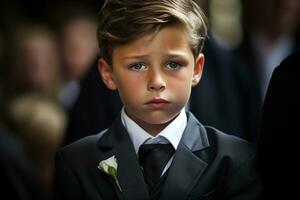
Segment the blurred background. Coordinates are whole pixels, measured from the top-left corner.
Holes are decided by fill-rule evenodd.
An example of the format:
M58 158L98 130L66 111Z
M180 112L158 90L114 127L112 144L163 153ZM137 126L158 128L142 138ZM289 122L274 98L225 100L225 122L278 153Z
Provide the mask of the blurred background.
M35 191L36 196L28 199L40 199L40 194L52 198L53 162L55 151L59 148L84 136L95 134L108 127L119 112L122 106L117 93L107 90L100 79L97 69L98 47L96 36L97 22L97 13L103 2L102 0L50 0L1 0L0 5L0 156L0 182L5 181L7 188L0 189L9 193L9 188L14 188L16 199L25 199ZM287 55L298 49L299 44L300 0L194 0L207 14L209 25L209 36L203 51L206 57L203 77L198 86L194 87L187 107L204 125L211 125L223 131L256 143L259 137L260 111L271 75L274 69ZM29 166L21 169L13 165ZM23 192L27 189L32 192ZM23 178L18 178L18 173Z

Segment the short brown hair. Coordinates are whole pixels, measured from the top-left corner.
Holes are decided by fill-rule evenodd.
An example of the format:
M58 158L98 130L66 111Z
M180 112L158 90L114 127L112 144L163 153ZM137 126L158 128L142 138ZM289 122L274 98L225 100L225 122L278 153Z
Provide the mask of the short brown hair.
M196 3L191 0L106 0L98 14L99 23L98 24L97 36L100 49L100 56L105 59L108 63L112 64L111 62L113 50L116 46L124 44L134 40L148 33L156 33L167 25L176 24L182 25L186 29L191 49L195 57L201 52L207 33L206 17Z

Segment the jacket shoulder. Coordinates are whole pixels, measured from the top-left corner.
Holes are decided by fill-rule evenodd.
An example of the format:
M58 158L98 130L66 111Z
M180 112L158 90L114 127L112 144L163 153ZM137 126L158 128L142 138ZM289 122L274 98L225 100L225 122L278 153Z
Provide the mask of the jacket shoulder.
M77 160L81 161L81 159L86 159L88 154L89 156L90 154L90 152L97 148L97 144L102 137L107 133L107 129L106 129L97 134L93 135L87 136L74 142L70 144L65 146L58 151L57 154L60 154L65 158L72 161Z
M208 126L204 126L208 136L211 149L212 148L217 150L216 155L217 153L220 157L227 158L228 158L233 161L240 162L246 161L247 159L252 158L256 154L256 150L255 145L243 139L223 132L213 127Z

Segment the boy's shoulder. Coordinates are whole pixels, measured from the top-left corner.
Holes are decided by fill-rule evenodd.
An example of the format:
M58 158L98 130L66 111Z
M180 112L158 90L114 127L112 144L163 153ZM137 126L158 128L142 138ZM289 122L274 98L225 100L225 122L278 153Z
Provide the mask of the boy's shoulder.
M223 151L219 153L226 154L232 154L245 153L252 154L255 149L255 148L254 144L236 136L226 133L223 132L214 127L210 126L204 126L208 136L211 148L212 147L214 147L219 149Z
M204 147L208 149L208 157L212 159L216 157L220 158L223 157L227 157L237 161L240 160L240 161L246 158L251 157L255 154L255 148L253 144L237 137L223 132L213 127L209 126L202 125L193 115L194 114L187 112L188 122L188 126L185 138L191 142L190 140L200 140L195 143L205 143ZM100 142L114 132L111 127L110 129L103 130L103 131L95 135L88 136L81 139L62 148L58 153L64 157L71 161L77 161L81 159L89 159L88 156L93 154L96 152L101 154L102 150L99 149ZM195 137L188 136L193 134Z
M217 157L226 157L231 158L234 160L240 160L244 158L248 158L253 156L256 154L256 150L255 145L241 138L235 136L228 133L225 133L221 131L214 127L210 126L204 125L195 118L192 113L188 113L188 119L194 121L193 126L196 126L193 128L199 127L199 134L200 134L202 138L207 136L208 144L208 150L209 154L212 158Z
M191 126L198 126L200 131L204 132L204 134L208 136L208 139L211 146L212 144L210 143L221 145L229 145L233 144L245 146L249 148L253 148L253 144L243 139L233 135L234 134L226 133L224 132L215 127L208 125L203 125L191 112L187 112L187 114L188 120L192 121Z
M96 147L97 149L97 144L98 142L107 132L108 129L106 129L97 134L87 136L80 139L72 143L65 146L58 151L58 153L62 154L65 157L67 157L71 159L71 161L73 157L78 159L81 155L89 155L91 151L93 151Z
M245 163L254 163L257 158L257 148L255 148L255 145L245 140L229 134L223 132L213 127L209 126L204 126L209 142L209 147L206 152L204 157L200 156L203 159L209 164L212 164L213 162L221 164L219 163L226 163L232 167L230 167L232 174L235 169L240 169L240 167L245 165Z

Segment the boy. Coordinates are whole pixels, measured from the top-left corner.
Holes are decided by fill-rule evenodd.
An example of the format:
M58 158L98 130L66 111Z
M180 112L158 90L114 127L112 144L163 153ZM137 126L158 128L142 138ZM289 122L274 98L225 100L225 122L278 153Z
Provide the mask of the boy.
M103 131L99 134L87 137L66 147L57 153L56 162L57 173L56 192L57 199L126 199L130 200L167 199L177 200L188 199L258 199L260 188L259 179L254 166L254 151L251 145L240 139L224 134L213 128L203 126L190 112L186 113L184 108L189 98L192 86L196 85L201 78L204 62L204 56L201 51L207 32L203 14L197 5L191 0L108 0L104 4L99 14L98 38L101 49L101 57L99 61L99 69L103 81L109 89L117 89L124 105L120 115L109 129Z

